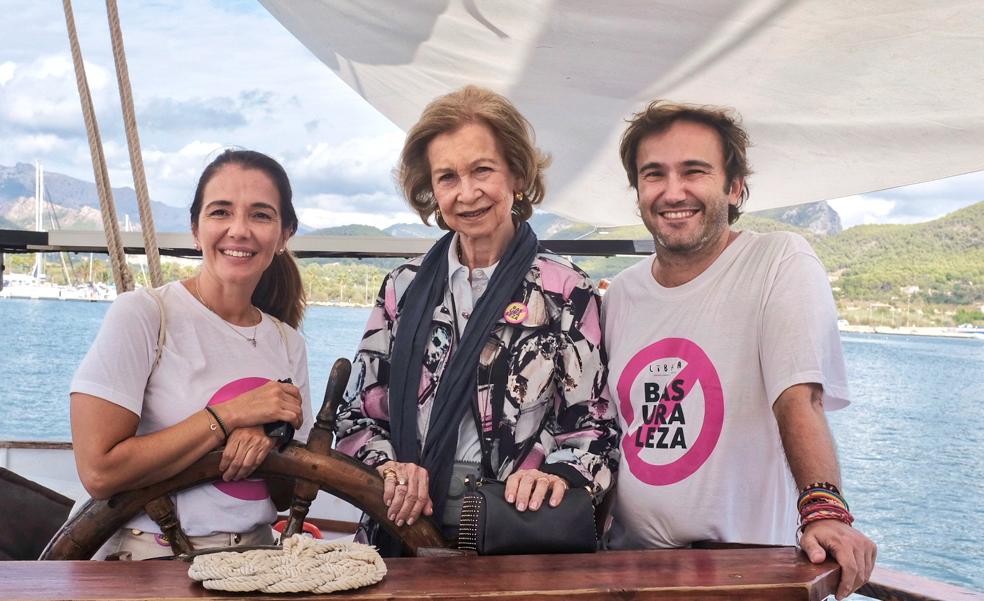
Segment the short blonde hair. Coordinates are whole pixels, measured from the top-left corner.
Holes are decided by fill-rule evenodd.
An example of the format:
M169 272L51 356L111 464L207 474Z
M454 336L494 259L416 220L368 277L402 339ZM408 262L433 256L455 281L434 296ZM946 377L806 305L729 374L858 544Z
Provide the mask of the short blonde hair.
M470 85L437 98L427 105L418 121L409 131L401 155L397 175L403 193L410 205L426 224L438 208L431 182L431 171L427 153L430 142L439 135L453 132L468 123L481 123L489 127L495 137L499 151L511 173L522 185L523 198L514 201L513 210L514 221L524 221L532 217L533 207L543 201L545 193L543 173L551 159L536 147L533 127L508 99L492 90ZM437 224L444 229L448 229L438 214Z

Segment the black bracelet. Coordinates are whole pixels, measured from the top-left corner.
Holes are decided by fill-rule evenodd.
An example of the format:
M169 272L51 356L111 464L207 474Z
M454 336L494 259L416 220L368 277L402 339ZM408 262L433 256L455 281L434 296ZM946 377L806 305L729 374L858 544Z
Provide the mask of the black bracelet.
M204 409L214 418L221 429L223 433L224 437L224 441L228 439L229 433L223 421L219 416L216 411L209 406L206 406Z

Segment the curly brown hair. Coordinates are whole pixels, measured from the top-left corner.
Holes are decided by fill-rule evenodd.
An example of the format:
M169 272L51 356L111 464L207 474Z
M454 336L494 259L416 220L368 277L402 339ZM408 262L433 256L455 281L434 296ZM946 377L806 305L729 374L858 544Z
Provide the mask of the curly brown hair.
M524 221L532 217L533 207L543 201L545 193L543 172L551 160L536 147L533 127L508 99L492 90L470 85L437 98L428 104L417 123L409 131L401 154L397 177L405 198L426 225L438 207L431 183L431 171L427 153L430 142L439 135L455 131L467 123L478 122L488 126L494 135L499 150L511 173L522 186L522 198L515 200L512 210L514 221ZM443 230L448 228L438 213L436 222Z
M675 103L658 99L650 103L646 108L628 120L628 126L622 136L620 144L620 156L631 187L638 190L638 176L637 159L639 144L650 135L664 132L674 123L681 120L706 125L717 132L722 146L726 179L724 191L729 191L735 178L742 178L744 185L737 205L729 205L729 224L734 224L741 215L741 208L749 195L749 188L746 179L752 172L747 157L747 149L750 143L748 134L741 125L741 117L731 108L713 106Z

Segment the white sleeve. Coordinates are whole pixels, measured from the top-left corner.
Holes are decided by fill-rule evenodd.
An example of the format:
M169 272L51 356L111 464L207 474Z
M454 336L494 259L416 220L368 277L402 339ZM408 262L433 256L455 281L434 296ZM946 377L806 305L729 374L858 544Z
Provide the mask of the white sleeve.
M818 383L823 387L825 407L829 410L842 408L849 403L846 371L840 337L837 327L837 312L825 270L805 239L791 237L791 242L779 264L775 279L765 298L759 343L759 352L766 389L770 403L774 403L782 392L791 386L803 383Z
M299 388L302 400L303 424L295 433L295 440L306 443L314 423L312 403L310 388L306 346L303 336L295 330L285 325L288 329L289 351L289 358L295 386Z
M145 389L156 354L156 349L161 320L160 311L156 302L144 290L121 294L107 311L96 338L76 371L71 383L70 392L84 393L110 401L140 416L142 412Z

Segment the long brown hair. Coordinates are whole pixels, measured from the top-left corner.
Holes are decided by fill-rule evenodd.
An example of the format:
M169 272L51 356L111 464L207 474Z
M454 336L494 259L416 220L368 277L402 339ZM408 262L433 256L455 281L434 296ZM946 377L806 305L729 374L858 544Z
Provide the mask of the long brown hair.
M298 266L292 252L288 251L282 254L275 253L272 262L263 273L259 282L252 295L252 303L261 310L296 328L301 324L306 304L306 298ZM283 167L271 157L255 151L236 149L227 149L211 162L204 170L198 182L190 212L192 228L196 226L202 207L204 190L207 184L221 168L227 165L237 165L243 169L261 171L269 177L277 188L280 198L280 213L284 229L292 235L297 232L298 220L292 201L292 191L288 177Z

